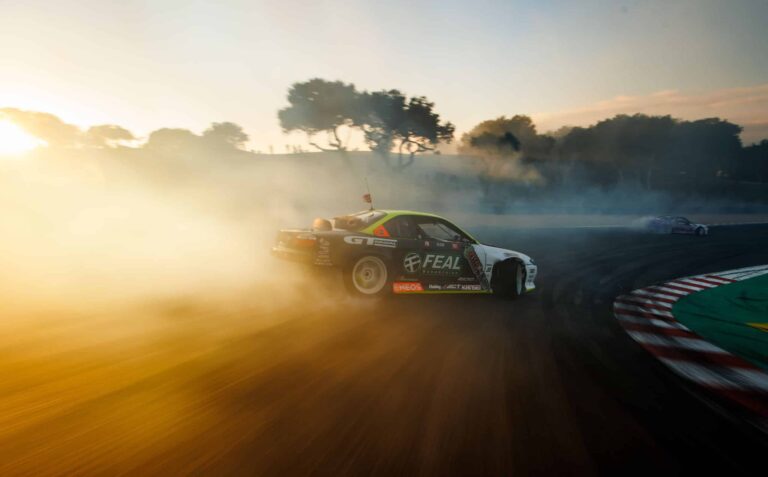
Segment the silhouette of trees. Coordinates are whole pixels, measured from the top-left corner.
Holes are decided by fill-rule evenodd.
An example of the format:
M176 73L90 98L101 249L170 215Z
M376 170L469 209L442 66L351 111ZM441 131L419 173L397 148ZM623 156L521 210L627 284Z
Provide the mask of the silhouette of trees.
M287 98L290 105L278 112L278 118L284 133L298 130L307 134L311 145L322 151L334 150L341 151L346 150L346 146L340 136L339 131L340 127L354 125L354 118L358 111L358 104L359 96L354 86L340 81L328 81L317 78L304 82L294 83L289 90ZM326 132L328 136L328 147L321 146L313 140L313 136L321 132Z
M346 151L347 147L339 136L339 128L345 126L361 130L368 146L382 157L389 166L400 171L412 164L416 154L434 150L440 141L448 142L452 140L455 128L450 122L441 122L439 115L434 112L434 104L422 96L408 98L398 90L388 90L370 93L357 91L354 85L338 81L332 82L316 78L303 83L294 83L288 91L289 106L277 112L280 124L285 132L299 130L307 133L311 145L320 150ZM328 134L328 147L321 146L312 139L315 134L324 131ZM396 148L398 152L398 164L391 164L390 153Z
M488 154L495 155L511 155L520 150L521 144L517 137L510 132L506 132L502 135L497 135L490 132L484 132L478 136L471 137L469 140L470 147L474 150L482 151Z
M114 147L122 142L136 140L136 137L128 130L120 126L105 124L90 127L83 135L83 143L88 146L93 147Z
M44 141L51 147L73 147L77 145L80 137L80 131L78 127L71 124L66 123L53 114L33 111L26 111L15 108L2 108L0 111L0 117L6 117L30 134Z
M509 118L503 116L479 123L468 132L462 135L459 152L469 154L489 153L489 146L498 147L493 143L503 140L508 134L516 140L518 147L513 150L519 152L521 159L539 159L549 157L556 140L549 136L538 134L531 117L523 115L516 115ZM478 143L477 138L483 138ZM477 146L482 143L482 147Z
M180 128L162 128L151 132L144 147L148 149L160 152L178 152L192 149L200 145L200 137L189 130Z
M658 175L664 176L668 182L683 179L696 185L706 180L727 175L728 165L736 159L741 148L739 136L741 128L735 124L716 118L688 121L677 120L668 116L635 115L619 115L599 122L587 128L574 128L561 141L558 147L560 158L572 164L579 162L596 172L595 179L602 184L620 183L632 180L640 183L649 189L654 188L654 178Z
M768 183L768 139L764 139L759 143L753 144L744 148L741 152L739 159L732 169L734 175L737 179L749 181Z
M434 150L439 142L451 143L456 127L450 122L441 123L439 115L434 112L434 103L429 101L423 96L410 98L405 113L405 120L396 130L396 137L399 143L398 148L398 170L405 168L413 163L415 154ZM410 156L407 162L402 161L403 152L407 152Z
M551 189L561 186L606 186L637 184L647 189L693 192L737 190L739 182L768 182L768 140L743 148L740 138L742 127L720 118L682 120L667 116L632 115L620 114L587 127L567 127L548 134L539 134L531 118L525 115L503 116L481 122L461 137L459 151L477 157L473 164L487 199L492 202L509 194L510 186L524 192L545 185ZM413 164L416 155L435 150L439 143L452 141L456 128L435 113L435 104L423 96L410 97L396 89L360 93L352 84L313 79L292 85L288 95L289 105L278 113L283 130L304 130L315 149L337 151L348 161L347 146L338 129L345 127L359 130L367 145L394 171L401 171ZM95 157L219 158L225 155L248 155L244 149L249 137L237 123L216 121L199 134L187 129L161 128L153 131L142 146L131 131L116 124L100 124L83 130L49 113L0 107L0 118L9 120L46 143L53 154L58 149L104 149L104 154L86 154ZM319 133L328 133L328 144L319 144L312 138ZM146 154L127 153L119 145L145 149ZM293 153L303 152L299 146L293 146ZM168 162L173 168L180 163ZM762 190L757 183L753 190Z
M397 90L389 90L370 93L366 92L361 94L356 115L356 121L362 129L366 143L371 150L381 155L387 160L399 136L398 132L400 128L407 120L407 100L404 94Z
M202 135L198 135L187 129L179 128L163 128L153 131L149 136L144 146L146 149L162 153L183 153L187 154L195 152L211 151L218 152L229 152L240 151L249 138L244 132L241 126L231 122L222 122L220 123L212 123L210 127L203 131Z
M242 149L244 145L249 139L248 135L244 132L241 126L231 122L222 122L220 123L214 123L207 129L203 132L202 137L203 142L208 146L217 149Z

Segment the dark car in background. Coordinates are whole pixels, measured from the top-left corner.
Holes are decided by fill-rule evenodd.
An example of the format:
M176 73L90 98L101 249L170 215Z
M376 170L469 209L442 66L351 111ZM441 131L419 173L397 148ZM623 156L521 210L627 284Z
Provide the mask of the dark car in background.
M653 232L663 234L689 234L701 236L708 235L709 230L707 225L692 222L687 218L680 216L658 216L647 220L647 228Z

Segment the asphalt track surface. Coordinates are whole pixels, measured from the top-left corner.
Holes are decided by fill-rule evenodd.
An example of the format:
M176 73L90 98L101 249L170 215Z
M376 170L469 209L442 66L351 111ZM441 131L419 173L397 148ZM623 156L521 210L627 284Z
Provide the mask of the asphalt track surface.
M142 352L120 352L120 343L94 344L110 348L109 360L47 363L21 365L2 354L0 457L0 474L50 474L367 475L662 475L726 472L730 475L765 475L766 439L726 404L701 397L697 389L671 373L625 334L611 314L612 298L632 289L681 276L768 263L768 226L715 227L709 237L647 235L627 230L600 229L517 231L489 228L474 231L485 242L530 253L541 268L537 291L515 303L486 296L401 296L373 304L340 298L330 307L302 306L261 330L237 332L223 343L197 348L182 332L170 346L184 345L185 357L154 368L134 364ZM59 383L45 399L31 399L30 390L49 382ZM194 310L175 310L180 329ZM214 314L200 319L229 321ZM7 376L24 376L18 383Z

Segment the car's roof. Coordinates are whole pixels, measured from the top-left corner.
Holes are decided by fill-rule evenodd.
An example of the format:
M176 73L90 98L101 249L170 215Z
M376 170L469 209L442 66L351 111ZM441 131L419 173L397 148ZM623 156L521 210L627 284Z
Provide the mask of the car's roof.
M404 215L428 217L437 218L451 222L443 217L432 213L407 210L383 209L374 209L374 211L385 213L386 215L364 229L363 232L372 234L376 227L396 217ZM455 224L452 224L466 235L477 243L480 243L473 236Z
M430 217L444 218L435 214L423 212L407 210L380 209L374 209L389 215L410 215Z

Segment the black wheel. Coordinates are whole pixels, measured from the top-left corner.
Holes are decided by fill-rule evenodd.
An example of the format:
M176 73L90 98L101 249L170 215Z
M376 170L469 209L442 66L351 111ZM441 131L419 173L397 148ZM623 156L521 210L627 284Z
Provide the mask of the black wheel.
M704 231L703 227L697 227L695 230L695 235L700 236L701 236L705 235L705 231Z
M516 299L524 293L525 289L526 271L523 265L519 261L513 260L509 260L497 264L494 268L491 285L494 294L512 299Z
M344 279L347 289L352 293L359 296L370 297L377 297L389 294L390 290L390 275L389 268L383 259L375 255L366 255L353 260L344 271Z

